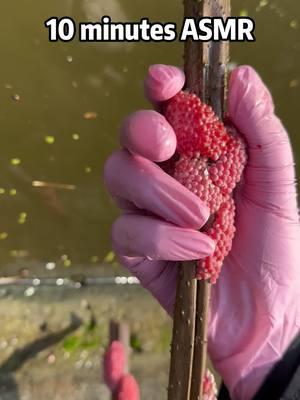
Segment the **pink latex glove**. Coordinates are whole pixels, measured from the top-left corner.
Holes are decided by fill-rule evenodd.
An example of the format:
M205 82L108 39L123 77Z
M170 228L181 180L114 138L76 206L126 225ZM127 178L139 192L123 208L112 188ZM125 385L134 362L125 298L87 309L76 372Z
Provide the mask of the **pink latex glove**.
M237 231L232 250L226 260L219 280L213 289L209 328L209 353L215 367L221 375L234 400L246 400L251 399L273 366L281 357L300 328L300 273L300 233L293 156L288 136L280 121L274 114L274 106L269 92L253 69L249 67L239 67L231 74L228 105L230 118L247 141L249 158L244 181L235 194L237 209L236 223ZM203 203L161 170L153 161L161 161L167 159L175 152L176 140L173 130L163 116L153 111L141 111L132 115L125 121L121 130L121 143L125 149L112 155L105 165L105 178L107 186L117 203L123 210L123 215L113 224L112 235L113 246L121 261L157 299L168 312L172 313L175 297L177 273L174 261L202 258L213 252L213 243L204 235L195 230L204 225L209 213ZM175 67L158 65L150 67L145 85L148 98L155 104L172 98L184 85L184 74Z

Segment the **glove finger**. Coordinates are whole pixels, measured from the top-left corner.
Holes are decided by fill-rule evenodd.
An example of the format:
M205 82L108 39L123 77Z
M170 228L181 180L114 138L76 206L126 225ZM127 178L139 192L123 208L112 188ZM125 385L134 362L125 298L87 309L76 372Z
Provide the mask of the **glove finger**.
M185 83L185 78L184 74L182 70L174 66L164 65L160 64L156 64L149 67L148 73L146 77L144 85L146 98L148 98L151 102L155 104L168 100L177 94L183 87Z
M105 164L104 173L104 177L106 185L112 196L120 205L120 198L125 205L128 201L141 210L145 210L179 226L183 227L199 229L204 225L209 217L209 209L199 198L166 173L158 166L152 162L140 156L132 156L125 150L114 153Z
M172 157L176 149L176 136L174 130L164 117L156 111L147 110L141 110L130 115L122 124L120 135L120 143L133 154L139 155L152 161L159 162L165 161Z
M130 257L122 256L117 254L118 259L123 266L128 269L131 274L138 278L142 286L152 293L152 294L166 311L171 315L173 314L176 293L178 270L175 262L161 261L151 261L144 258L136 257Z
M129 257L140 257L155 261L162 260L174 261L195 260L209 256L214 252L215 246L214 241L206 235L198 231L191 229L181 228L156 218L138 215L127 215L120 216L114 223L112 229L112 241L114 249L118 255Z

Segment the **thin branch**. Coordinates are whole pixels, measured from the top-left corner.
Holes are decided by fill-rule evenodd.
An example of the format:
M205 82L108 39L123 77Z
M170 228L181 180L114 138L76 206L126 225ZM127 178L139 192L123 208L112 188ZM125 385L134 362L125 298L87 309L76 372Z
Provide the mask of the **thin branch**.
M206 368L208 317L211 289L211 284L207 281L195 282L195 263L182 263L180 269L174 316L173 334L169 386L169 400L202 400L203 394L203 380ZM211 105L218 116L223 117L225 98L226 76L226 67L229 55L229 46L227 42L194 42L190 40L185 43L184 58L184 68L186 76L186 88L199 96L202 100ZM199 19L204 16L209 16L213 17L220 16L224 18L230 16L230 0L184 0L184 17Z

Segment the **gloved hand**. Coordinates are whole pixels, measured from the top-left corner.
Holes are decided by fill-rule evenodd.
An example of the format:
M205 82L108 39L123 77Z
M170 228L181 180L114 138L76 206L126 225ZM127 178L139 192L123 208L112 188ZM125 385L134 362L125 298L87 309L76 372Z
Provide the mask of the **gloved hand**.
M231 74L228 107L230 118L247 142L249 157L243 182L235 193L237 210L236 223L237 231L232 250L226 259L219 280L213 288L209 327L209 353L215 367L223 378L233 400L246 400L251 399L272 367L281 357L300 327L300 273L300 231L293 157L287 133L274 113L272 98L256 73L249 67L239 67ZM208 219L208 211L204 204L162 171L153 161L162 161L171 157L176 147L176 139L172 129L163 116L153 111L140 111L130 116L124 123L121 130L121 143L124 149L112 155L105 165L105 180L108 188L124 214L113 224L112 235L113 246L121 261L158 300L171 315L175 298L177 272L174 261L198 259L212 253L214 246L211 240L197 231ZM184 74L177 68L158 65L150 67L145 85L148 98L156 105L174 96L184 85Z

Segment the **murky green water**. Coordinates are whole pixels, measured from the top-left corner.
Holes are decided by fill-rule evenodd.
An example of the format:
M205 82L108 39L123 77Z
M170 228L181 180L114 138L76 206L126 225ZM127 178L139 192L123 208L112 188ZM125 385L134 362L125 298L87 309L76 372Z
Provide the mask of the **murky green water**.
M174 21L180 24L182 13L181 2L172 0L146 2L137 0L58 0L44 1L26 0L15 2L2 0L0 6L1 23L0 32L1 63L0 68L0 132L1 137L0 172L0 269L8 274L11 264L29 265L34 261L41 262L42 267L48 261L58 262L60 267L101 261L110 249L109 229L111 223L117 212L106 194L101 178L103 162L118 145L117 135L119 123L126 114L140 107L147 107L142 94L142 80L150 63L181 63L182 48L180 44L114 44L48 43L48 34L42 23L52 15L69 15L78 20L97 19L104 14L110 14L114 20L136 20L148 16L151 20ZM296 157L299 161L300 140L298 134L298 106L300 99L300 2L293 0L273 1L233 0L234 14L246 13L255 18L257 42L253 44L240 43L232 45L232 62L248 63L256 67L271 88L275 98L278 111L289 130L294 144ZM47 188L33 187L33 181L41 181ZM70 186L60 188L57 183Z

